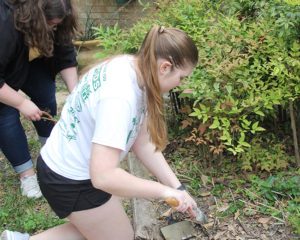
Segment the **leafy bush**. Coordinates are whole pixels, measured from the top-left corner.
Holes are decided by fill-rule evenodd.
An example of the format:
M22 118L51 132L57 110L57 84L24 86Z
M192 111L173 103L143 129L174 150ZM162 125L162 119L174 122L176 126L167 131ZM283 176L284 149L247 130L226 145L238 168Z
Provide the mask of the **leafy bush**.
M262 139L258 138L254 138L250 143L251 147L245 152L240 154L238 158L242 160L242 169L251 171L254 170L264 170L269 172L272 170L281 170L286 169L289 162L293 162L295 158L288 156L285 150L285 146L283 144L274 142L270 140L263 141Z
M219 160L222 161L222 152L238 155L248 150L251 145L251 139L259 132L264 132L263 123L266 118L276 118L277 105L285 106L290 99L295 100L300 94L300 72L299 47L300 5L288 5L285 1L243 0L213 0L204 0L200 2L196 0L180 1L160 1L148 17L143 19L129 30L113 31L113 37L106 37L102 28L98 29L100 38L104 40L102 44L106 49L113 49L113 52L134 53L138 50L146 33L153 25L157 24L179 28L183 30L193 38L199 50L199 64L192 75L180 89L174 90L180 92L182 98L189 98L192 102L191 106L187 106L182 110L183 118L183 127L190 132L190 137L186 139L202 147L204 151L219 156ZM190 93L181 93L186 89Z

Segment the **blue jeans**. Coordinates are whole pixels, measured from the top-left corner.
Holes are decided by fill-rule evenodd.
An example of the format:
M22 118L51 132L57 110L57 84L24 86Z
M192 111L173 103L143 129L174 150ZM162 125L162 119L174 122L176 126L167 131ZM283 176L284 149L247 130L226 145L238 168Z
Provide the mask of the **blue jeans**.
M29 150L27 139L23 128L20 121L20 115L18 109L5 105L0 108L0 148L13 167L16 173L21 173L33 167L33 162ZM47 71L43 63L37 59L31 62L28 78L21 89L40 109L48 112L53 116L57 114L57 107L55 95L55 81ZM49 136L54 125L53 122L45 120L38 121L32 121L36 129L41 142L45 142Z

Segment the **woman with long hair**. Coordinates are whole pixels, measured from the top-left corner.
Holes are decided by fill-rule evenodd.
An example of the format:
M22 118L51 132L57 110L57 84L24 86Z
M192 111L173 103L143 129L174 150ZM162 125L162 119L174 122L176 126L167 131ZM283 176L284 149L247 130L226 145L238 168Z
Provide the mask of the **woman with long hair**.
M41 151L37 164L37 171L41 190L54 212L61 218L68 218L68 222L33 236L7 230L2 233L1 240L33 240L44 239L67 240L96 240L100 239L111 240L128 240L134 238L133 229L118 197L133 198L165 199L173 196L179 203L175 210L188 213L191 217L195 217L196 202L184 188L166 161L161 151L166 147L166 130L164 118L164 109L163 94L180 85L183 79L191 74L198 61L198 52L194 42L188 35L179 29L153 26L146 36L139 52L134 55L119 55L103 61L90 69L82 78L66 101L59 120ZM160 181L147 180L137 177L120 168L119 164L131 148L143 165Z
M71 40L78 28L77 19L71 0L0 0L0 110L0 148L11 164L16 173L20 176L22 194L30 198L38 198L42 195L37 180L25 133L20 121L20 113L33 122L38 134L41 145L45 142L53 127L53 122L41 120L42 110L56 116L57 109L55 95L55 76L60 73L70 93L78 81L76 66L77 66L76 55ZM29 98L24 97L18 90L23 91Z

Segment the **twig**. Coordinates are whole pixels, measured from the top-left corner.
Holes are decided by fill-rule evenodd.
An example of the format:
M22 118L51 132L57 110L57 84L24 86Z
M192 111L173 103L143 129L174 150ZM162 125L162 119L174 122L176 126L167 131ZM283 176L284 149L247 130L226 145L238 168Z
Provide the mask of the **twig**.
M243 229L247 234L247 235L257 237L256 235L249 233L249 231L248 230L240 220L238 216L237 221L238 223Z
M176 172L176 176L184 178L188 180L194 181L194 179L184 175L177 173Z
M236 205L236 202L233 194L231 188L229 188L230 192L234 202L234 205Z
M219 206L217 202L216 197L214 195L214 200L215 200L218 211L219 211ZM212 183L214 188L215 188L215 186L213 178L212 179Z
M258 208L259 206L256 205L242 200L240 199L238 200L244 203ZM285 221L276 217L275 217L271 215L269 216L281 222L285 223ZM276 209L271 207L264 204L258 203L259 204L274 210L279 211ZM262 213L261 211L253 209L256 211Z
M46 115L48 117L43 117L42 115L41 119L48 120L54 122L55 125L57 122L58 121L54 119L52 115L47 112L43 111L41 111L43 115Z
M288 196L284 194L283 193L277 192L272 190L271 192L278 194L282 196Z
M244 189L247 191L254 196L255 196L260 199L263 200L265 200L259 196L248 189L246 188Z
M217 223L217 225L221 225L220 224L219 220L216 214L214 221L214 227ZM219 205L218 205L216 197L214 195L215 204L216 203L217 209L219 212ZM215 186L213 178L212 179L212 183L214 188L215 188Z

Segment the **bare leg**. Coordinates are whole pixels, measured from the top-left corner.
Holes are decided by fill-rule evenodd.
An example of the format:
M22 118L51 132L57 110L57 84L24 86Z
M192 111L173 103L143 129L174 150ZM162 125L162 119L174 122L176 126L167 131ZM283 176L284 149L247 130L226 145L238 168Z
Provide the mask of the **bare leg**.
M29 240L85 240L85 238L83 236L72 223L67 223L52 228L34 236L30 237Z
M20 172L19 178L20 176L20 179L27 175L29 176L33 176L35 173L33 168L29 169L21 173Z
M77 228L88 240L133 240L134 236L133 230L130 222L118 198L113 196L106 204L99 207L83 211L73 212L68 218Z

